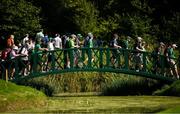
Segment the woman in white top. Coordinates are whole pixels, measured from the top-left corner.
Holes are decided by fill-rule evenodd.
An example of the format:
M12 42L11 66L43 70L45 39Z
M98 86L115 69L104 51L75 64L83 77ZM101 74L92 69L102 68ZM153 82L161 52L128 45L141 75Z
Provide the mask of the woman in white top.
M21 64L22 70L23 71L21 71L24 76L28 75L28 70L30 66L29 65L29 54L28 49L29 45L28 47L28 41L25 41L25 44L20 51L20 55L22 56L21 59L23 64ZM21 69L20 68L20 70L21 70Z
M53 56L52 52L54 49L54 43L52 39L53 38L50 38L48 44L48 52L49 50L48 55L48 59L46 68L46 72L49 68L48 67L50 62L52 62L53 58ZM55 58L54 57L54 59L55 59Z

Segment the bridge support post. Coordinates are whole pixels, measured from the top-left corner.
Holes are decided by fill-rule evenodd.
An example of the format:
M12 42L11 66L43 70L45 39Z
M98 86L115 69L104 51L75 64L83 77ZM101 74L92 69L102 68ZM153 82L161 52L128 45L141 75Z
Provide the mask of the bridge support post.
M129 52L128 54L129 51L128 50L124 50L124 55L125 65L125 69L128 70L129 68Z
M117 66L116 64L115 62L115 67L116 67L120 68L121 64L121 56L122 50L121 49L117 49L117 55L118 53L117 57L116 61L117 59Z
M70 55L69 54L70 58L70 67L71 69L74 68L74 49L70 49L68 50Z
M145 52L143 52L143 71L146 72L147 70L147 53Z
M160 55L160 60L161 66L160 71L161 75L165 75L163 74L165 71L165 57L162 55Z
M88 48L88 68L91 68L92 66L92 52L91 48Z
M33 74L37 73L37 65L38 63L36 62L41 61L38 59L40 59L37 52L36 52L32 54L33 64L31 69L33 70L31 71Z
M8 69L5 69L5 74L6 82L8 82Z
M110 49L108 47L106 50L106 65L109 69L110 65L110 60L111 62L110 53Z
M51 67L53 68L49 69L53 71L55 70L55 56L54 51L49 53L52 54L52 62Z
M99 68L102 68L103 66L103 50L104 49L100 48L99 59Z
M20 71L19 67L20 63L19 65L20 60L19 56L18 58L14 60L15 66L15 70L14 74L13 74L16 79L19 75L18 73L20 72L19 69ZM21 62L21 64L22 64L22 63Z

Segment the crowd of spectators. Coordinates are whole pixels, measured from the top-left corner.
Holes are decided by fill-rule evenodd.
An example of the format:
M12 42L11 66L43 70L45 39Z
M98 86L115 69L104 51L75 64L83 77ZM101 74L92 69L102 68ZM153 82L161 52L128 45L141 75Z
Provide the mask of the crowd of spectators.
M19 56L23 64L20 64L19 69L19 74L25 76L27 76L33 69L32 70L33 61L34 61L31 56L35 53L41 53L37 56L36 60L40 60L44 57L43 56L41 52L44 52L65 49L72 49L76 48L76 49L84 47L85 48L104 47L104 41L97 38L91 33L88 33L85 37L80 34L61 35L57 33L52 36L53 35L44 34L42 28L36 35L33 39L30 35L26 34L22 40L22 41L16 44L15 43L14 39L15 39L14 35L11 35L7 38L6 43L6 47L5 49L0 51L1 61L0 65L1 63L0 74L3 70L2 66L3 66L8 69L8 66L11 65L11 71L9 71L9 78L14 78L15 66L16 68L15 63L11 63L8 61L14 59ZM121 40L118 34L114 33L111 38L109 42L105 45L111 48L111 59L109 60L113 66L116 63L117 59L117 55L121 53L118 49L132 49L135 51L129 59L133 61L135 63L134 66L135 70L138 72L143 69L143 52L147 52L146 48L147 44L143 39L144 38L139 37L132 39L132 38L128 36L122 43L118 42ZM166 69L170 74L170 75L174 76L179 79L179 77L177 65L175 59L174 49L176 49L177 45L173 43L168 45L169 44L164 44L163 42L159 42L158 46L156 47L152 53L153 61L154 65L152 70L155 74L156 73L162 72L161 67L162 69L162 60L161 56L164 56L164 65ZM74 56L73 57L73 62L76 67L78 67L78 60L81 55L82 52L79 50L74 50L70 53L66 51L68 50L64 50L64 70L65 68L69 68L71 67L70 62L70 55ZM47 66L53 59L53 57L52 53L48 53L47 57L48 59L47 63L46 68L41 67L41 69L41 71L45 71L49 70ZM87 62L89 57L87 49L86 51L88 56L85 58L84 62ZM131 48L130 46L131 40L134 40L135 42ZM37 62L40 66L42 65L41 61ZM92 54L92 62L95 58L96 59ZM55 61L57 57L54 57ZM149 61L148 59L147 57L147 61Z

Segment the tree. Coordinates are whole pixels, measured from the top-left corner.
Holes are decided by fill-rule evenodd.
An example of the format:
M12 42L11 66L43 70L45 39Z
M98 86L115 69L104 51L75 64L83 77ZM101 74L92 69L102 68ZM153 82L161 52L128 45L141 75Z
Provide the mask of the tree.
M74 1L70 0L66 0L65 5L67 9L71 12L71 17L69 17L69 21L70 19L74 24L76 28L76 31L78 31L82 33L83 33L94 32L92 33L96 32L97 28L98 16L98 12L97 10L92 3L86 0L78 0Z
M14 34L19 37L24 35L27 33L31 33L31 34L38 30L40 28L41 28L40 22L41 18L39 16L40 9L32 5L33 4L24 0L1 0L0 3L0 33L1 35L5 35Z

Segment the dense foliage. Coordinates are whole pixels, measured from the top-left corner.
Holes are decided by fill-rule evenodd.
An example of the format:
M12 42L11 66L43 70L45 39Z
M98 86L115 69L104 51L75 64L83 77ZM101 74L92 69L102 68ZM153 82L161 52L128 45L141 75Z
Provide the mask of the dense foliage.
M1 34L12 32L16 32L21 33L33 31L40 27L40 24L45 30L50 32L71 33L81 33L85 34L88 32L92 32L96 34L96 36L107 39L110 33L117 32L125 36L130 36L134 37L136 36L140 36L144 37L147 41L158 40L168 42L172 42L176 40L176 42L180 42L179 38L180 34L179 30L180 28L180 8L175 0L112 0L75 0L77 1L69 0L1 0L0 6L0 13L1 17L0 22L1 30ZM40 17L42 19L41 24L40 22ZM41 10L39 15L40 8Z
M0 22L0 35L7 36L5 35L14 34L18 36L23 35L24 35L27 33L33 33L33 32L41 27L40 22L40 17L39 15L40 9L36 7L31 3L24 0L1 0L0 3L0 17L1 15Z

